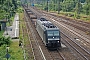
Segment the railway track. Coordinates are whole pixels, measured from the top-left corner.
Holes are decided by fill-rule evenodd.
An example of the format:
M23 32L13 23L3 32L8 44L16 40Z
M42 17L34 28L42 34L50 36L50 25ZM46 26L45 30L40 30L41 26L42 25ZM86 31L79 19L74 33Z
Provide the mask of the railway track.
M55 51L49 51L50 54L52 58L52 60L66 60L66 58L57 50Z
M35 27L34 26L31 21L29 19L30 24L32 24L33 25L33 30L35 33L31 35L36 35L33 37L37 37L36 38L37 43L35 44L39 44L39 50L42 52L40 53L43 58L43 60L52 60L52 58L50 58L50 57L47 51L48 51L44 44L43 43L40 37L36 31ZM31 30L32 30L32 29L28 29ZM33 33L33 32L32 31L32 33ZM34 40L35 40L35 39L34 38ZM36 53L36 52L35 51L35 53ZM47 54L48 54L48 55L47 56ZM44 55L45 55L45 56L44 57ZM37 58L37 60L38 60L38 59Z
M49 52L47 52L48 51L47 48L43 45L42 42L38 40L39 41L39 43L38 42L36 44L38 43L39 44L40 43L40 46L39 47L42 47L40 48L41 51L41 48L42 48L43 52L46 58L46 59L45 58L43 58L45 60L47 59L47 60L57 60L57 59L51 57L53 55L54 55L52 51L51 55L47 55L47 54L50 54ZM59 52L57 52L58 55L56 56L59 57L60 60L60 57L62 58L62 60L65 60L65 57L63 56ZM32 30L32 29L29 29L29 30ZM36 38L37 40L38 38ZM38 60L37 58L36 60ZM38 36L36 33L37 36ZM29 22L29 21L28 21ZM30 26L30 25L29 26ZM31 28L31 27L30 27ZM33 30L34 31L34 30ZM33 34L34 35L34 34ZM35 38L35 37L34 37ZM39 38L40 39L40 38ZM41 43L40 43L41 42ZM47 53L46 52L47 52ZM41 53L42 54L42 53ZM59 56L58 56L59 55Z
M90 52L86 50L85 48L81 47L79 44L76 43L74 40L70 38L68 35L64 34L63 32L60 32L64 34L64 36L66 36L67 38L69 38L67 42L71 46L82 56L87 60L89 59L89 56L90 56ZM55 20L54 23L58 24L58 25L61 25L60 23L56 22ZM78 45L78 46L74 47L75 45ZM72 41L71 43L70 41ZM78 47L80 47L78 48ZM82 51L82 50L84 50ZM88 56L86 57L86 56ZM69 41L69 42L68 41ZM73 43L72 42L73 42ZM72 44L71 44L72 43ZM74 45L73 45L74 44ZM73 46L72 45L73 45ZM76 48L77 48L77 49ZM85 53L84 53L85 52ZM88 57L88 58L87 57Z
M23 39L22 43L22 47L24 51L23 52L24 56L24 60L28 60L28 59L32 60L32 59L36 60L35 57L32 45L30 39L31 38L29 34L30 34L29 30L28 30L26 25L27 21L26 23L24 18L23 23L22 27L21 25L22 35L23 36L22 39ZM24 42L29 42L27 44ZM19 22L22 24L22 21ZM27 55L28 52L29 58ZM26 40L24 39L27 38ZM28 35L28 39L27 37ZM24 26L23 27L23 25L24 25ZM29 45L28 46L28 44L29 44ZM31 50L28 50L29 49Z
M87 46L86 47L90 49L89 47L87 47L89 45L90 46L90 42L88 38L85 37L76 31L72 29L69 29L69 27L64 24L60 23L59 22L54 20L54 19L51 18L51 20L54 22L54 24L56 24L59 25L59 27L61 28L60 26L62 26L62 29L64 27L64 30L67 30L67 32L69 32L69 33L66 34L71 38L74 39L76 41L80 39L80 41L82 40L83 43L82 44L86 44ZM70 32L72 35L68 35ZM84 45L82 45L84 47ZM74 35L72 36L72 35ZM75 39L76 39L76 40ZM79 43L80 43L80 42ZM90 51L89 52L90 52Z
M30 41L34 38L31 37L31 34L29 30L28 29L27 22L25 22L26 27L27 31L26 29L28 36L29 40L28 38L31 49L33 57L34 60L36 60L34 51L33 48L34 50L33 45L31 42L33 41ZM31 56L31 55L30 54L30 56Z
M63 36L64 38L63 39L66 40L69 45L72 46L80 55L83 56L86 60L89 60L90 52L86 50L87 50L77 43L78 43L73 40L73 39L70 38L70 36L67 35L61 31L61 33L63 33L64 36ZM61 24L58 22L56 21L53 22L56 23L57 25L61 26ZM65 39L65 36L68 37ZM70 41L72 41L71 43ZM74 47L75 45L76 47ZM75 44L73 45L73 44ZM82 51L82 50L84 50ZM86 56L88 56L86 57ZM67 31L68 32L68 31ZM62 36L62 35L61 35ZM67 39L68 38L68 39ZM67 39L67 40L66 39ZM68 41L67 41L68 40ZM76 45L77 45L77 46ZM88 57L88 58L87 58Z
M66 36L66 38L64 38L63 39L75 50L86 60L89 60L90 58L89 59L90 53L90 52L89 52L78 44L66 35L63 33L60 34L62 34L62 38L63 36L64 34L64 37Z
M23 55L25 60L27 59L26 56L25 50L24 47L24 37L23 40L23 46L22 44L23 48ZM25 29L22 28L24 27L20 28L22 29L23 38L26 32Z
M88 51L82 47L70 38L69 38L70 37L62 33L64 35L64 37L66 36L67 40L65 40L73 49L77 51L77 53L81 54L79 56L81 56L82 59L89 60L89 57L88 56L90 56L90 52ZM49 16L49 17L44 14L44 16L48 17L49 19L52 18ZM54 21L53 21L55 24L61 24ZM64 58L64 59L63 58L58 58L58 59L62 59L62 60L66 59ZM40 16L41 16L39 12L38 18ZM51 54L50 52L50 55L54 55L54 53ZM35 14L38 14L37 12L34 12ZM53 60L55 60L55 58L52 56L51 57L53 57L54 59ZM53 20L56 19L53 17L54 19ZM62 37L63 39L65 38ZM76 47L73 46L76 46ZM67 40L69 40L67 41ZM70 41L68 42L68 41ZM70 42L72 42L70 43ZM71 43L73 43L71 44ZM78 47L76 48L76 47ZM57 54L57 53L55 52ZM33 9L32 10L33 10ZM52 20L52 19L51 19ZM73 45L74 44L74 45ZM77 45L77 46L76 45ZM83 51L82 50L83 50ZM59 55L60 56L60 55ZM83 58L82 57L83 57ZM57 60L57 59L56 60Z
M26 17L27 24L26 22L27 26L27 28L28 28L30 32L29 33L31 43L29 44L32 44L34 54L35 58L35 60L46 60L44 56L43 57L43 53L40 51L42 51L41 48L38 43L37 39L35 35L35 33L33 29L33 26L31 25L29 20L30 20L27 15L25 15ZM26 14L26 13L25 12L25 14Z

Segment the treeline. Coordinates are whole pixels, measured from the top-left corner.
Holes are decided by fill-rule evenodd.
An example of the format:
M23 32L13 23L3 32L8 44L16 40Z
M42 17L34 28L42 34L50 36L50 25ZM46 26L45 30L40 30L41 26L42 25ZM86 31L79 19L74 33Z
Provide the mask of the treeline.
M7 18L8 19L15 14L15 13L17 9L20 4L20 1L18 0L0 0L0 20L3 19Z
M61 12L59 11L68 12L75 12L77 14L84 13L82 14L90 15L90 0L36 0L36 2L37 4L42 5L43 9L46 10L47 10L47 5L48 5L48 10L57 11L58 11L59 14ZM48 3L48 4L47 4L47 3Z

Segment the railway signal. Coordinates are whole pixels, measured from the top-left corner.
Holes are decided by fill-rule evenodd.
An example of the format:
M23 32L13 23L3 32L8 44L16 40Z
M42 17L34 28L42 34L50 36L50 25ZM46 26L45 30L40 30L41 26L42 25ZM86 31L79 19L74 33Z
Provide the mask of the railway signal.
M8 53L9 49L8 45L6 48L7 51L6 52L5 58L6 56L7 60L10 58L10 54Z

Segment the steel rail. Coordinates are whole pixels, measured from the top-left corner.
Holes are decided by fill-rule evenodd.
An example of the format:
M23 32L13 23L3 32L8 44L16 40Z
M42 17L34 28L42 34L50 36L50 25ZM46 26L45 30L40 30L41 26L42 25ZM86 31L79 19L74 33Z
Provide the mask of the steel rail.
M64 34L66 33L60 32L62 33L73 42L86 52L86 53L90 55L90 52L89 52L78 44L66 35ZM61 26L61 24L54 20L54 22L55 22ZM70 30L65 27L64 28L65 28L69 31ZM62 24L62 26L63 26L63 25Z
M29 33L30 34L26 25L28 36L29 38L29 42L32 49L33 57L34 55L34 60L36 60L34 51L32 46L32 42L31 44ZM26 24L26 23L25 21L25 26ZM26 17L26 15L24 16ZM25 13L24 12L24 14L25 14ZM26 19L26 20L27 20L28 19Z
M60 53L58 49L57 50L57 51L62 58L64 60L66 60L66 58Z
M24 60L26 60L26 54L25 56L26 52L25 54L24 43L24 38L23 40L23 45L22 43L23 48L22 46L23 50ZM21 28L22 30L23 38L24 36L24 32L23 27Z
M64 39L72 48L78 52L81 56L87 60L89 60L86 56L82 55L84 54L82 53L77 49L69 42L65 39ZM63 38L62 36L61 38Z

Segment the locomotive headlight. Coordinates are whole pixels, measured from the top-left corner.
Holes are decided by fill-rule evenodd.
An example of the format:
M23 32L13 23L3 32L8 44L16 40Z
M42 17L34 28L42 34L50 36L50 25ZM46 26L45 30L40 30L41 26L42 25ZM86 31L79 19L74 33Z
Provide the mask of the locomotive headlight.
M60 42L58 41L57 41L58 43Z
M53 38L54 38L54 37L53 36Z

